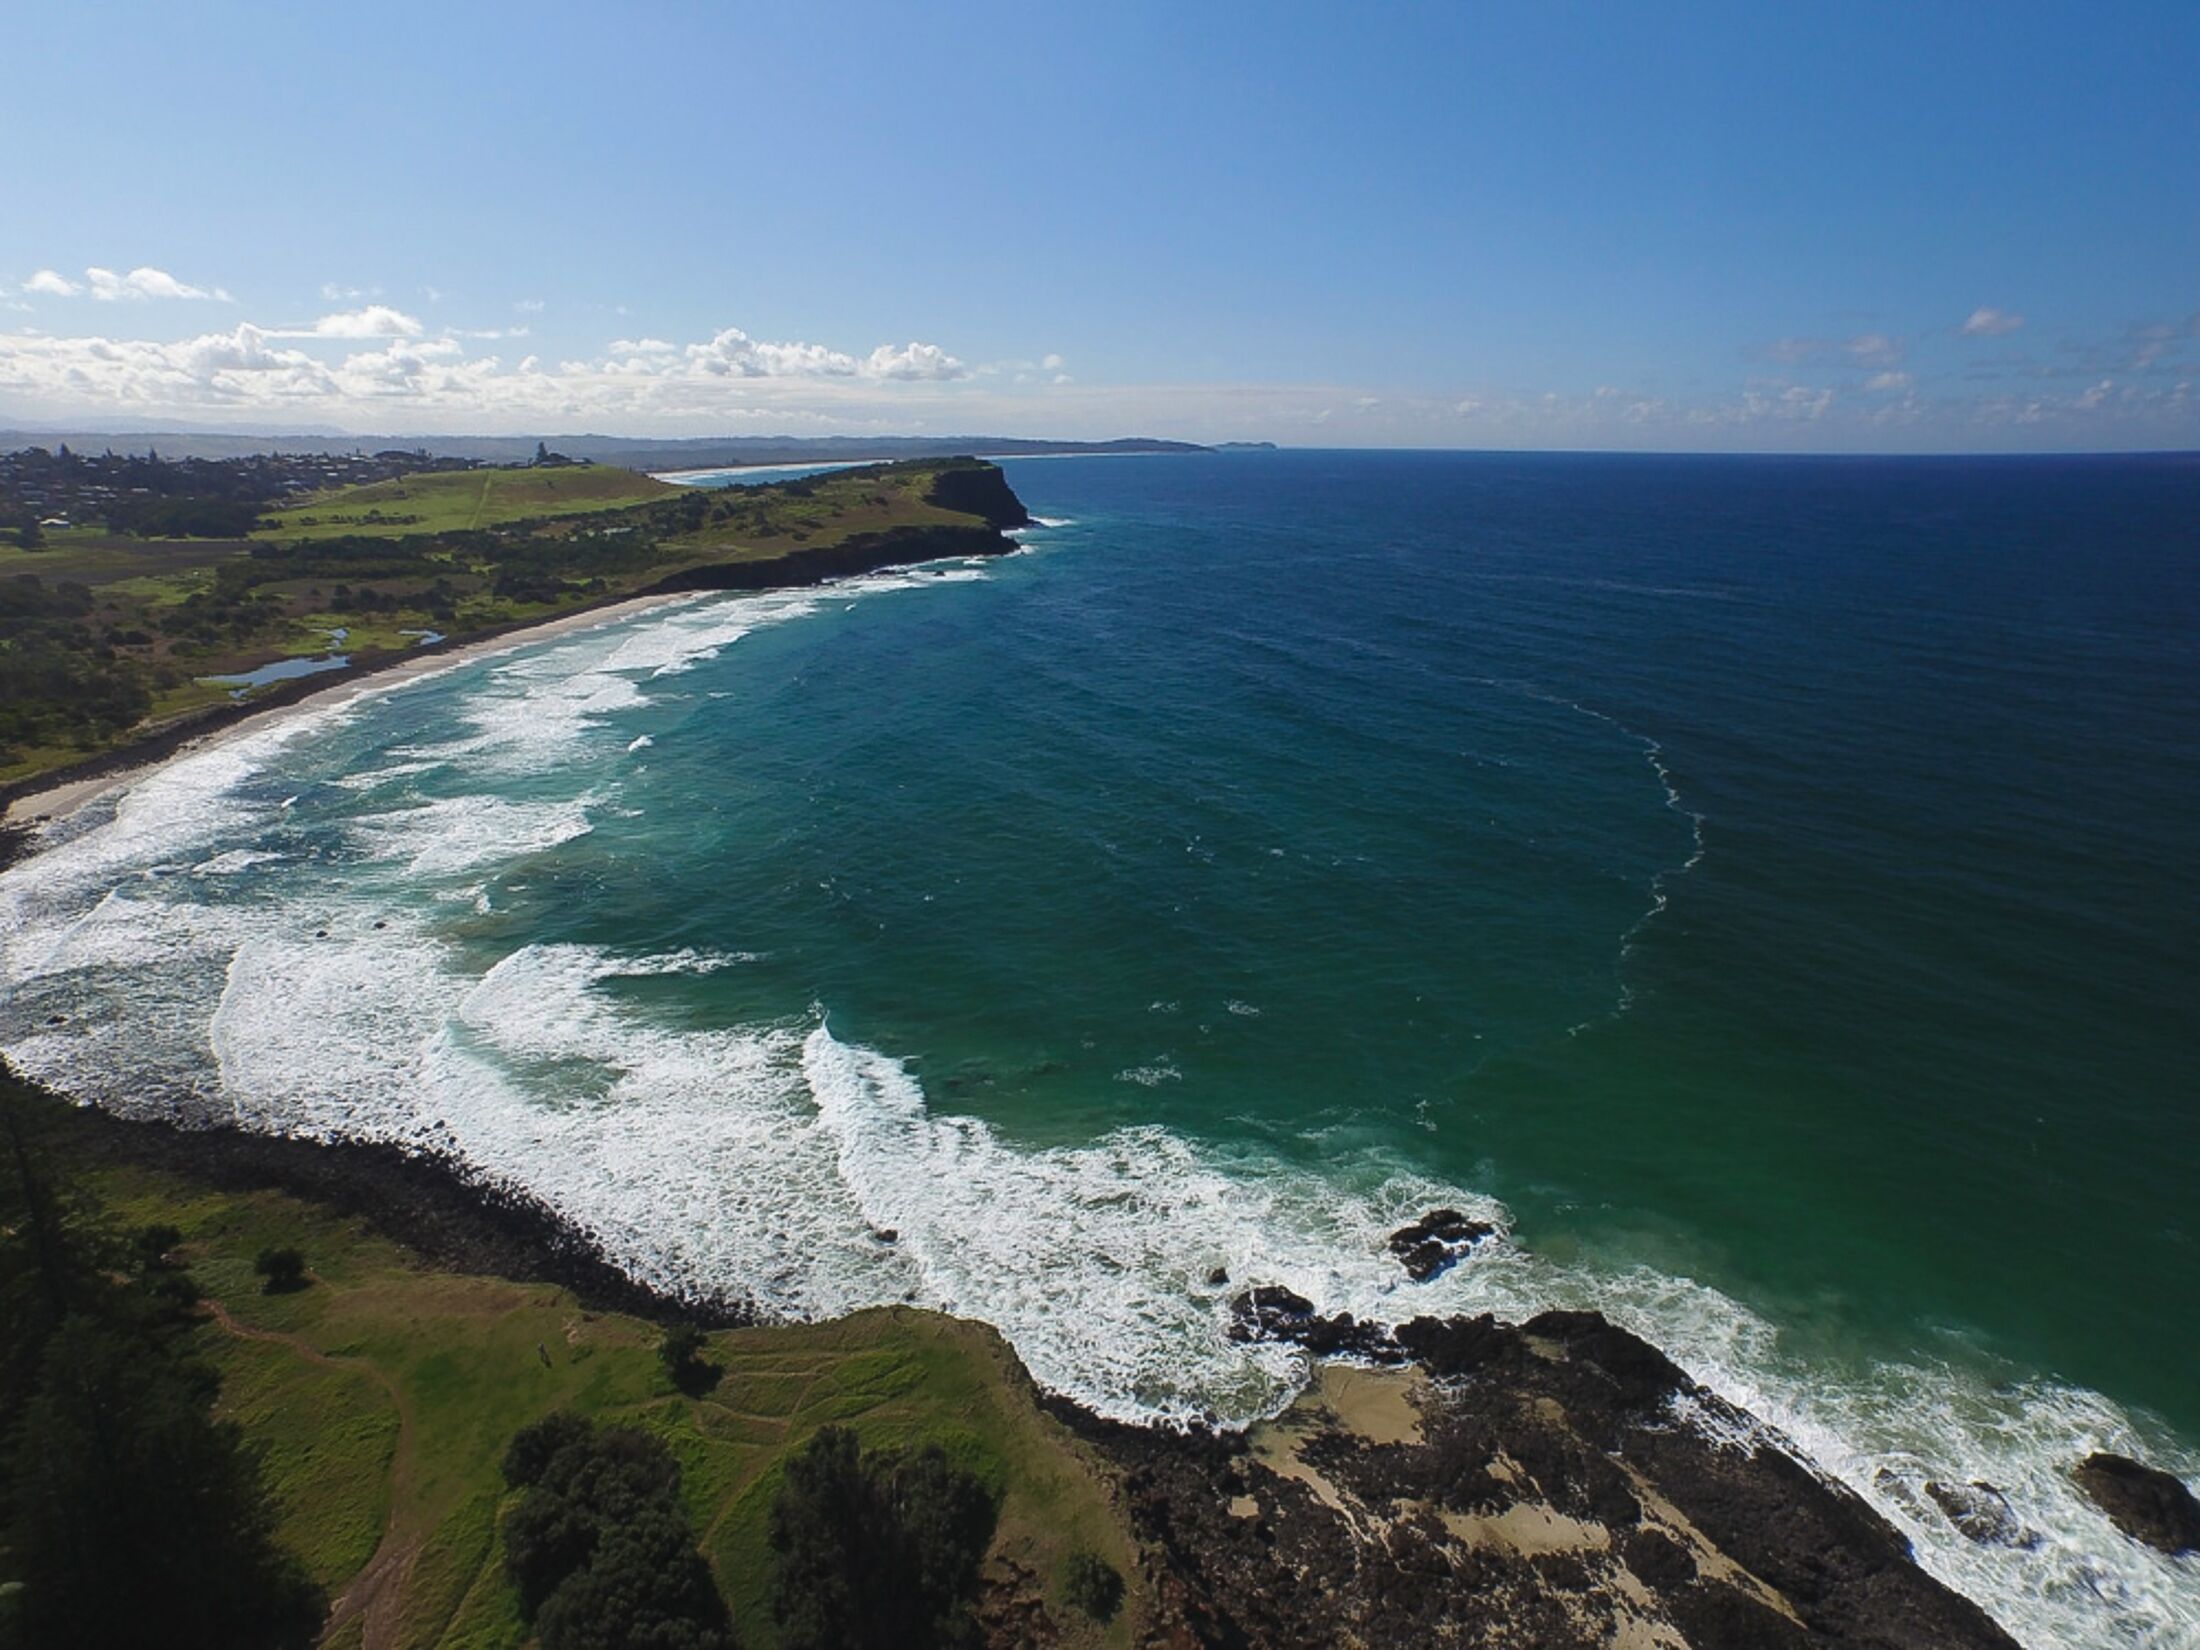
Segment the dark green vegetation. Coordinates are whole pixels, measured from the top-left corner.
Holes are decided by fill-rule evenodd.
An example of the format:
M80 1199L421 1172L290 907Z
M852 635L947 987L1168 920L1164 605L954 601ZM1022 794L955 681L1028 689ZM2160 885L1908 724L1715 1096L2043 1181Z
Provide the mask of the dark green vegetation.
M786 1466L784 1481L771 1510L770 1541L778 1562L772 1585L772 1607L786 1650L944 1650L977 1642L976 1625L970 1607L997 1514L993 1499L977 1476L954 1465L937 1443L916 1451L864 1450L852 1430L825 1427Z
M115 1233L112 1293L161 1318L176 1352L219 1378L215 1413L257 1453L275 1537L333 1602L323 1642L339 1650L516 1650L535 1636L550 1647L554 1587L543 1589L532 1626L505 1567L513 1521L566 1442L638 1432L679 1469L665 1504L679 1508L687 1535L676 1551L659 1519L655 1547L618 1558L563 1606L575 1631L637 1574L683 1574L674 1560L697 1551L728 1611L726 1630L746 1650L788 1643L773 1615L773 1513L793 1463L824 1428L846 1428L868 1454L975 1481L996 1514L983 1550L987 1600L1004 1599L1066 1647L1133 1644L1142 1593L1104 1630L1071 1601L1062 1582L1072 1553L1092 1549L1128 1575L1134 1549L1111 1497L1111 1469L1036 1405L1026 1376L992 1330L923 1312L877 1309L831 1323L757 1327L704 1334L693 1359L718 1371L708 1390L691 1397L666 1373L664 1330L637 1317L586 1308L562 1288L435 1269L352 1218L280 1192L184 1177L118 1145L123 1126L63 1106L0 1075L10 1115L32 1121L41 1148L80 1191L67 1205L69 1221ZM310 1257L313 1287L265 1294L253 1260L271 1247ZM10 1207L1 1283L12 1314L22 1292L21 1221ZM21 1337L10 1317L0 1350L12 1418L21 1414ZM0 1584L29 1573L20 1541L0 1552ZM190 1644L163 1623L135 1644ZM197 1541L210 1539L196 1513L183 1523Z
M166 1223L124 1234L87 1193L57 1175L49 1148L51 1110L6 1078L0 1096L0 1476L11 1488L0 1514L0 1579L15 1583L0 1610L0 1644L32 1650L133 1650L150 1642L192 1650L270 1650L313 1643L325 1615L325 1598L299 1559L276 1544L279 1512L238 1424L215 1411L220 1379L194 1342L196 1288L167 1258L182 1234Z
M681 1466L662 1437L631 1427L597 1427L571 1411L558 1411L520 1432L505 1455L503 1477L522 1497L504 1521L505 1569L517 1592L520 1617L534 1627L541 1650L732 1650L726 1607L699 1552L680 1495Z
M1024 519L996 469L969 459L883 465L730 493L678 488L627 470L551 461L506 470L442 466L305 496L269 497L270 477L242 464L135 462L126 473L157 476L159 510L127 531L74 524L43 530L39 549L0 545L0 785L52 770L227 705L230 691L212 681L286 659L340 653L361 669L405 655L431 633L459 641L647 591L797 584L904 560L1003 548L997 529ZM143 536L153 526L163 534L219 530L230 537ZM408 457L385 454L384 470Z
M271 1246L262 1250L254 1260L254 1270L263 1280L263 1292L270 1294L287 1292L304 1287L307 1280L304 1256L297 1248Z
M1071 1555L1064 1569L1063 1594L1070 1603L1092 1619L1103 1624L1112 1620L1120 1608L1125 1594L1125 1584L1121 1574L1097 1554L1088 1550L1079 1550Z

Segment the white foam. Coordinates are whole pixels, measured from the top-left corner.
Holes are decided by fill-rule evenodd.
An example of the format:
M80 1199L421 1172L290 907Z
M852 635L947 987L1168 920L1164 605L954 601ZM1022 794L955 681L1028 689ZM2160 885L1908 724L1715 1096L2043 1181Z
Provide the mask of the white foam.
M1116 1081L1152 1088L1166 1082L1182 1081L1182 1072L1170 1061L1163 1059L1128 1068L1116 1073Z
M523 802L482 794L443 799L365 817L352 824L351 835L370 859L401 863L412 877L435 878L508 862L586 834L591 829L588 813L592 798Z

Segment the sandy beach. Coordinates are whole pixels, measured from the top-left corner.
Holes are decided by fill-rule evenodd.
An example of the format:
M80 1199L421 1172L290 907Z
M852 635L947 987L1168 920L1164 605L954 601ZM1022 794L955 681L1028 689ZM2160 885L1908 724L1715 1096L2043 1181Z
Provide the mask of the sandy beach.
M127 786L169 762L205 751L303 712L321 710L522 646L609 624L653 608L696 600L701 592L631 597L347 671L340 678L295 697L266 704L168 747L157 730L143 742L150 746L142 760L131 760L131 746L115 751L95 772L40 785L9 800L0 816L0 828L21 829L65 819L94 798Z

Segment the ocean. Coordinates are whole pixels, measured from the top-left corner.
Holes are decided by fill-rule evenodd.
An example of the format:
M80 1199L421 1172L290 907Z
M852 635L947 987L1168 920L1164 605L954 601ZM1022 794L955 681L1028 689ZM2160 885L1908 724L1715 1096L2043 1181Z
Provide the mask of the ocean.
M696 599L391 686L183 758L75 817L0 881L0 1049L32 1075L118 1110L429 1147L542 1197L652 1285L805 1317L906 1299L997 1324L1043 1384L1118 1417L1246 1423L1285 1402L1299 1373L1290 1350L1229 1341L1229 1296L1267 1282L1370 1318L1589 1305L1645 1335L1875 1503L1939 1574L2034 1647L2200 1645L2200 1559L2167 1560L2119 1536L2065 1476L2094 1447L2200 1475L2200 1097L2192 1024L2200 916L2200 463L2190 458L1707 458L1288 451L1004 464L1036 517L1018 556L898 571L812 591ZM1409 1282L1383 1241L1404 1220L1446 1203L1501 1225L1505 1239L1434 1282ZM1922 1493L1928 1479L1991 1481L2040 1539L2026 1550L1968 1542Z

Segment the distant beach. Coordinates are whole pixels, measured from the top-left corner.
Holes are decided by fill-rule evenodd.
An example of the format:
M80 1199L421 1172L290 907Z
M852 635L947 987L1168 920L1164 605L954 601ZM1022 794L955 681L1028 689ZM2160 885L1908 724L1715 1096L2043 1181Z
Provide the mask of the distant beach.
M91 800L128 785L177 758L199 754L303 713L327 709L527 644L609 624L650 609L697 599L696 592L624 598L474 638L345 668L327 683L194 719L193 726L215 720L215 726L174 739L172 730L157 730L138 742L94 761L96 771L46 782L35 777L0 810L0 828L21 829L66 819Z

